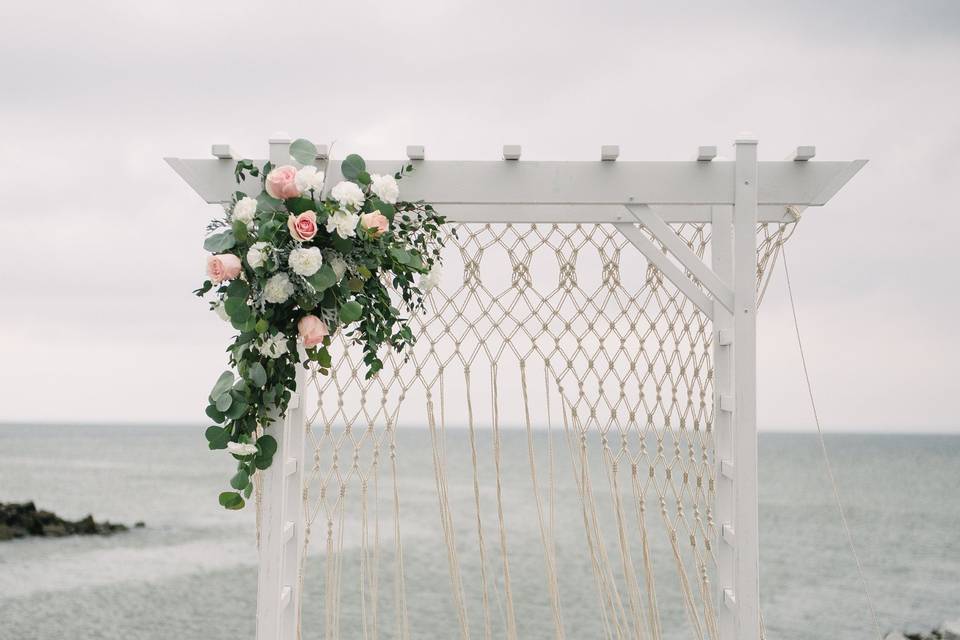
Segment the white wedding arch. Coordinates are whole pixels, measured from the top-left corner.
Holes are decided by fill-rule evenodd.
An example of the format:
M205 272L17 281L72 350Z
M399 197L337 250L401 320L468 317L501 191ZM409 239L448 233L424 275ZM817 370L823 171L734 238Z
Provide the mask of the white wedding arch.
M605 637L760 640L756 409L756 314L765 276L804 208L824 205L867 161L816 162L813 147L801 147L786 161L758 161L755 138L736 139L734 161L718 160L715 147L701 147L695 160L683 162L623 162L616 146L603 146L598 161L542 162L521 160L520 146L504 146L502 161L426 161L423 147L407 147L415 171L402 181L403 199L430 201L457 231L448 244L448 282L430 294L430 314L419 323L419 342L408 360L391 356L376 379L364 382L360 361L345 342L334 345L344 356L327 377L301 371L285 424L271 427L279 445L277 461L261 475L257 639L298 639L310 539L324 541L323 637L424 637L408 608L407 578L400 487L405 451L396 427L401 408L428 426L440 526L434 529L450 575L446 592L459 631L445 630L436 637L519 637L541 612L545 636L582 637L563 612L588 606L566 590L578 586L566 564L583 561L597 627ZM225 145L213 145L213 159L166 159L207 203L229 203L234 191L235 154ZM519 556L509 543L518 520L531 521L542 545L542 557ZM537 606L516 592L520 570L538 574ZM464 425L470 453L459 464L447 430ZM289 138L270 139L270 161L289 164ZM573 521L583 544L579 555L558 547ZM686 622L666 624L659 610L675 600ZM336 184L340 167L320 150L316 162ZM343 603L353 597L355 634L343 630ZM369 162L370 172L392 173L406 161ZM357 554L360 571L344 580L345 553ZM504 445L508 425L521 427L522 438ZM555 434L569 452L569 475L564 471ZM521 483L512 473L522 458L527 476ZM455 503L458 490L471 510Z

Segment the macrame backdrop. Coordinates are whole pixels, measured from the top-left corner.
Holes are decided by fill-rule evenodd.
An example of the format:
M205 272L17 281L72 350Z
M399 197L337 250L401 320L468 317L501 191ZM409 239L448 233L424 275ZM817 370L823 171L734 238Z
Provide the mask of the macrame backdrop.
M715 547L719 531L712 512L718 464L714 455L711 322L610 225L455 225L447 242L443 284L429 294L428 312L416 321L419 340L407 359L391 354L377 378L366 382L360 353L339 335L333 348L336 365L329 376L311 375L306 431L309 460L303 495L307 531L301 572L303 638L716 638ZM794 225L759 225L758 286L762 295L764 278ZM692 250L709 261L709 224L675 225Z

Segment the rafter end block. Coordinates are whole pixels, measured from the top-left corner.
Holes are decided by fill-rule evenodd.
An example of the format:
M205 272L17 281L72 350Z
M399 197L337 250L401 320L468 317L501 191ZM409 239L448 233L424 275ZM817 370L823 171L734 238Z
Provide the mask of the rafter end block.
M315 157L322 160L329 158L329 149L327 145L316 145L316 152Z
M237 156L228 144L213 144L211 148L211 154L218 159L233 159Z
M734 399L732 395L726 394L720 394L720 407L721 411L728 412L733 412L734 408Z
M292 141L288 133L281 131L272 134L267 142L270 144L288 144Z
M616 161L619 155L620 150L618 145L601 145L601 161Z
M792 160L798 162L804 162L814 158L816 154L816 147L811 145L809 146L798 146Z
M425 147L422 145L410 145L406 147L406 154L409 160L425 160Z
M733 331L726 329L722 329L718 331L718 344L721 346L728 346L732 344L733 340Z
M520 159L522 150L520 145L504 145L502 150L503 154L503 159L506 160L515 161Z
M697 160L701 162L707 162L711 161L717 157L717 146L699 146L698 151Z

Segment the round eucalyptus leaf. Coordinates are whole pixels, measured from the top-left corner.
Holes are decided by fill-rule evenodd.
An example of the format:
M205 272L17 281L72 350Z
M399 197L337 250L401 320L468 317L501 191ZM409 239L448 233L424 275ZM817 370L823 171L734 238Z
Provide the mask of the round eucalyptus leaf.
M290 145L289 153L296 161L302 165L312 165L316 158L317 150L316 146L308 140L301 138L293 141Z

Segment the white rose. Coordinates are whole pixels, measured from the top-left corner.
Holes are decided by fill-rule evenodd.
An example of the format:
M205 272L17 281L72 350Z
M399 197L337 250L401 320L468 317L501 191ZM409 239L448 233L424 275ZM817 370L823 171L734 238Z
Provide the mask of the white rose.
M240 456L246 456L255 454L259 451L256 446L252 444L240 443L231 441L227 443L227 450L232 454Z
M297 171L295 178L295 184L297 188L301 193L305 193L309 190L314 190L318 195L322 190L325 177L324 172L320 171L314 166L306 166Z
M254 198L248 197L244 197L235 204L233 210L233 219L241 221L249 227L252 225L257 209L257 202Z
M336 276L338 282L342 279L346 272L348 267L346 261L338 255L337 255L329 259L329 263Z
M419 287L425 294L439 285L442 275L442 271L439 264L435 264L428 273L420 276L418 284Z
M273 359L278 358L288 352L287 338L284 334L278 333L277 335L264 339L263 343L258 348L261 354Z
M363 205L364 199L364 195L359 186L352 182L347 181L343 181L334 186L331 192L331 196L344 208L351 208L358 209Z
M286 273L281 272L272 276L266 283L264 287L264 297L267 302L277 304L282 304L288 300L295 290L294 286Z
M354 237L356 234L356 227L359 221L359 215L342 209L327 217L326 229L329 234L335 232L343 238Z
M263 266L269 253L270 247L269 243L265 242L255 242L248 250L246 257L248 263L250 267L256 269Z
M320 249L316 247L294 249L290 254L288 260L288 265L293 272L305 277L311 276L319 270L323 262L322 255Z
M399 194L399 187L395 178L390 175L385 175L371 174L371 191L379 197L382 201L393 204L396 204Z
M230 319L225 309L225 305L221 302L219 302L214 305L213 310L223 321L230 322Z

